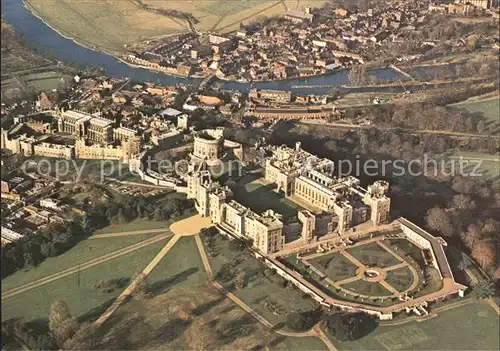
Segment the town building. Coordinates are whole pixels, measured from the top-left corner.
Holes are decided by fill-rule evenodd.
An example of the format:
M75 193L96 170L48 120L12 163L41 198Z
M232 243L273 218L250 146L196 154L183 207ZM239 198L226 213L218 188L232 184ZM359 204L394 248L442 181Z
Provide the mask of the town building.
M266 102L281 103L286 104L292 101L292 91L270 90L251 89L249 93L249 99L258 102Z
M271 107L269 106L263 107L247 105L244 112L244 116L252 116L261 119L324 119L333 117L337 114L334 106L330 107L306 106L308 107L295 106L287 107Z
M306 8L304 11L291 9L287 10L285 17L287 19L291 21L291 22L298 23L306 22L310 23L313 22L314 17L315 16L311 13L310 8Z

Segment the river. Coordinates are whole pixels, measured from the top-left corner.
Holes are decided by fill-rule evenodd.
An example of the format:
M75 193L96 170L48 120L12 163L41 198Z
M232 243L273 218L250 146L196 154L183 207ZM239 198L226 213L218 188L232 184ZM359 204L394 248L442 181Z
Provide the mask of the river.
M140 82L147 82L166 85L173 85L177 83L196 85L200 83L202 79L176 77L150 71L140 68L131 67L103 52L91 50L79 45L75 42L62 36L29 11L24 5L22 0L2 0L2 16L5 21L24 34L25 38L36 46L45 48L57 59L61 61L72 61L88 66L96 66L104 68L107 75L115 77L125 77ZM231 82L216 80L214 85L220 88L242 91L247 91L251 88L289 90L298 95L317 94L325 94L329 91L331 86L339 86L348 84L348 70L340 70L326 75L277 81L246 83ZM390 81L407 80L402 75L389 68L370 70L369 74L374 75L378 78ZM375 87L367 90L386 91L401 90L401 87Z

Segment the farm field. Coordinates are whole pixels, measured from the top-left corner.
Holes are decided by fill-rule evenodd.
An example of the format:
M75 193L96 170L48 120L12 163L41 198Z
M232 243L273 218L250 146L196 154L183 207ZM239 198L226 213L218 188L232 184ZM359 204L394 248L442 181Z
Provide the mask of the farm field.
M3 279L2 280L2 292L21 286L30 282L78 265L112 252L143 241L154 236L156 234L139 235L99 239L88 239L81 242L68 251L58 256L47 259L38 266L26 271L21 270Z
M56 67L50 63L50 61L39 58L35 56L29 56L22 57L16 54L2 52L1 65L2 74L1 81L1 88L2 98L9 99L15 99L16 97L34 93L37 94L43 91L47 92L57 88L67 86L70 82L72 78L69 76L53 70Z
M500 156L486 153L468 152L450 152L439 155L438 160L443 160L447 172L451 171L451 165L455 164L455 172L459 172L460 159L464 161L464 173L481 177L498 182L500 181ZM476 170L476 164L478 167Z
M418 322L414 321L394 326L385 326L381 325L372 333L358 340L350 342L341 342L331 339L339 350L431 350L498 350L499 338L499 322L497 313L487 304L471 303L442 312L436 317Z
M133 1L107 0L97 2L93 1L47 0L26 0L26 7L63 35L74 40L87 47L102 50L110 53L119 54L126 50L125 46L156 36L183 32L187 29L182 23L180 24L167 17L151 13L142 9Z
M166 243L168 239L165 239L126 255L114 259L82 271L78 274L73 274L9 298L2 301L2 321L11 318L22 317L26 321L41 319L46 319L51 304L58 299L66 302L74 315L84 319L97 317L103 309L119 295L125 286L119 287L109 292L96 288L96 284L114 279L122 279L126 282L142 270ZM60 269L65 268L60 265Z
M302 9L308 6L321 6L325 1L321 0L195 0L182 1L178 0L139 0L122 1L118 0L88 1L54 0L27 0L26 5L34 14L42 18L45 22L65 36L71 38L85 46L105 51L114 54L122 54L130 47L147 40L189 31L189 23L185 20L167 16L142 8L141 4L162 10L176 10L191 14L197 19L198 23L193 23L197 31L215 31L224 33L238 29L241 22L245 24L277 15L284 15L287 9Z

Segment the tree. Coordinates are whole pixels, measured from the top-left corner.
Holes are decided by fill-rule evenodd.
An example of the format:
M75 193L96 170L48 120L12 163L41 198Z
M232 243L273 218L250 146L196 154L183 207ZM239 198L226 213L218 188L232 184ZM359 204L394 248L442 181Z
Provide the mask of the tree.
M491 297L496 295L496 292L494 287L493 284L488 281L482 281L473 286L473 289L476 293L479 299L487 299Z
M481 240L476 243L472 249L471 254L474 259L478 262L483 269L494 264L495 262L495 250L493 246L489 241L485 240Z
M289 328L296 331L305 331L311 329L319 320L321 316L321 312L318 310L310 310L308 311L298 311L289 313L286 318L286 323Z
M453 207L462 210L468 210L473 209L476 207L476 203L472 200L470 196L462 194L458 194L453 197Z
M478 121L477 126L476 128L478 132L482 132L483 131L485 127L485 123L483 119L482 119Z
M57 344L61 346L69 339L74 335L78 328L78 323L72 316L66 303L62 301L56 301L51 305L48 319L49 317L49 328Z
M209 237L213 237L219 233L219 232L215 226L212 226L208 228L203 228L200 230L200 234L203 236Z
M328 316L325 320L324 324L327 330L337 339L341 341L350 341L355 340L368 334L378 327L378 320L373 316L363 313L336 313Z
M234 287L237 289L235 290L239 290L243 289L245 281L245 272L241 271L240 271L235 278L234 285Z
M239 252L245 250L248 246L249 248L249 243L241 239L237 238L238 239L231 240L229 244L229 247L231 251Z
M428 211L426 218L426 223L431 229L441 233L446 236L452 236L453 232L452 222L448 214L442 209L438 207L434 207Z
M474 247L475 243L480 240L482 236L482 232L480 227L476 224L473 224L469 225L466 232L462 232L461 234L461 238L465 245L469 248L470 248Z
M474 51L477 48L478 42L479 37L476 35L471 35L467 37L466 41L468 50L470 51Z
M81 218L80 225L81 227L84 232L91 232L93 231L93 227L92 223L88 214L86 214Z

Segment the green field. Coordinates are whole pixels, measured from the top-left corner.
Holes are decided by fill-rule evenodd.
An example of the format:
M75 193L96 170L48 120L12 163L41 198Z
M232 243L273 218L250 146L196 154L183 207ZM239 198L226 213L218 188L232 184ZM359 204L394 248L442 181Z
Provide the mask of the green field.
M484 304L473 303L446 311L440 312L438 316L421 322L413 321L395 326L380 326L372 333L358 340L351 342L340 342L332 340L339 350L345 350L475 350L498 350L499 341L499 322L497 313L489 306Z
M318 339L313 337L301 338L286 337L278 335L264 327L225 297L208 283L206 274L193 237L182 237L148 276L149 293L146 297L132 299L118 309L107 324L108 331L101 347L105 349L110 347L126 349L249 349L261 347L276 350L326 350L325 345ZM227 260L242 254L230 252L226 242L218 235L216 239L218 256L213 260L215 270ZM276 292L266 285L258 283L256 295L252 295L254 299L264 299L269 291L273 297ZM235 292L242 300L246 298ZM256 267L249 265L249 269Z
M193 237L182 237L168 253L158 264L148 277L147 280L155 294L160 294L164 292L174 285L191 286L202 284L207 280L203 265L195 241Z
M82 271L78 274L71 275L25 292L2 301L2 320L18 317L23 317L26 322L37 319L46 319L51 304L58 299L66 302L74 315L84 319L97 317L109 303L121 293L122 289L118 288L108 294L95 288L95 284L112 279L124 278L131 279L145 267L166 243L168 238L159 242L138 250L134 252L106 262ZM60 270L66 268L59 265Z
M500 123L500 101L497 97L485 100L473 101L466 101L450 105L457 108L464 109L470 113L481 113L489 121L494 122L498 124Z
M258 183L250 183L257 178L251 176L245 176L237 182L236 186L232 188L234 195L238 202L259 214L269 209L271 209L283 215L284 218L292 217L297 215L297 211L303 209L302 207L284 197L284 194L279 194L269 187Z
M153 234L147 234L145 235L139 235L97 239L88 239L81 242L68 251L58 256L49 258L44 261L38 266L25 271L21 270L3 279L2 280L2 292L21 286L34 280L39 279L86 262L112 252L139 242L152 237Z

